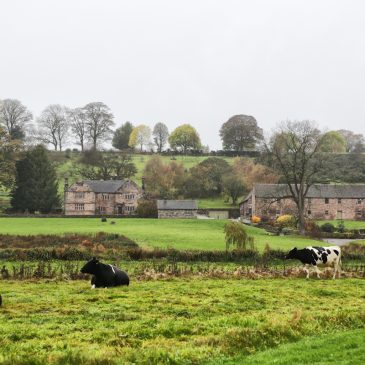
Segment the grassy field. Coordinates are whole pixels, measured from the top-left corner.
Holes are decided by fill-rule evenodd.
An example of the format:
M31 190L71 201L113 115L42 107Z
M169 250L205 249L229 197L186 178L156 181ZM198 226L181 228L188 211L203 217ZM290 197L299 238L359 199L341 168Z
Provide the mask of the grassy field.
M192 364L243 364L287 364L312 363L322 363L351 364L364 364L364 331L365 319L365 281L360 279L327 280L279 279L253 280L191 278L150 281L132 281L130 287L89 290L89 282L81 281L60 282L44 281L0 281L3 304L0 310L0 364L7 364ZM338 361L331 355L341 355Z
M343 221L346 229L365 229L365 221L359 221L345 220ZM337 227L340 221L341 220L327 220L325 221L318 221L318 224L321 225L325 223L330 223Z
M117 223L112 226L109 222L103 223L97 218L0 218L0 233L15 234L60 234L73 232L81 233L112 232L122 234L134 240L141 246L158 247L173 247L179 249L190 249L221 250L225 249L225 243L223 230L226 220L201 220L167 219L162 220L154 219L122 218L113 220ZM271 248L287 250L295 246L302 247L319 242L296 236L270 236L264 230L253 227L247 226L247 232L254 237L257 248L261 251L267 243Z
M240 357L230 361L222 361L218 362L214 361L211 365L233 365L239 363L249 365L258 365L265 364L286 365L299 364L303 365L322 364L320 365L341 364L351 365L354 364L365 364L365 352L364 348L365 336L365 329L359 329L357 330L347 331L302 339L296 343L282 345L277 348L267 350L252 356L246 357Z

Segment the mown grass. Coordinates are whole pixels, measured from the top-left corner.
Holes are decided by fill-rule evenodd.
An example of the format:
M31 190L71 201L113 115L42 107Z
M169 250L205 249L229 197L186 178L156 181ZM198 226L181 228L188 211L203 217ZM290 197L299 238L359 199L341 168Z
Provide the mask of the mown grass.
M324 334L335 335L341 331L363 328L365 324L365 281L360 279L329 280L277 279L264 280L180 279L136 282L133 278L130 287L89 290L89 283L80 281L66 282L29 282L1 281L3 304L0 310L0 363L5 364L133 364L201 364L210 361L214 364L238 358L237 363L245 363L246 359L253 361L248 355L274 348L282 344L292 343L313 336ZM300 348L293 348L291 354L299 353ZM284 348L278 347L278 357ZM262 352L267 361L271 357Z
M166 219L148 219L128 218L110 219L105 224L98 218L0 218L0 233L13 234L49 234L82 233L110 232L122 234L137 242L140 246L159 247L171 247L179 249L194 249L221 250L225 249L225 242L223 230L226 220ZM297 236L269 236L265 230L247 225L247 232L255 238L255 244L259 250L263 250L267 243L271 248L287 250L295 246L302 247L313 244L317 244L319 242ZM110 225L111 219L117 223Z
M343 220L346 229L365 229L365 221ZM321 225L325 223L332 223L336 228L341 221L339 220L320 220L322 221L317 221L318 224Z

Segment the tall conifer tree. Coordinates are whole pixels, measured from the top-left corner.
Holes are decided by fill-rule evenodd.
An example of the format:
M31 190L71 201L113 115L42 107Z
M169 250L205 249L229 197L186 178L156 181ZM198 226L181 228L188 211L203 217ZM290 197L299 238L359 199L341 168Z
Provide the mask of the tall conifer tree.
M27 152L24 158L16 162L16 187L13 192L11 203L12 207L17 211L23 212L27 210L31 213L38 211L42 213L48 213L60 205L60 201L57 188L57 179L55 170L50 161L47 155L46 149L42 146L38 146Z

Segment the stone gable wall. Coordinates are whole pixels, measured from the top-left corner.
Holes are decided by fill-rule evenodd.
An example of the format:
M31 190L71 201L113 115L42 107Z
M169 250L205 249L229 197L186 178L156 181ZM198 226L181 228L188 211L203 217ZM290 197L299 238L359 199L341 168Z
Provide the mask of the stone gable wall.
M64 205L65 215L91 215L95 214L95 193L89 190L89 186L81 185L74 184L69 190L64 193ZM76 204L84 204L84 210L76 210ZM85 193L83 198L77 196L75 193Z
M197 218L197 210L158 210L158 218L164 219L165 218Z

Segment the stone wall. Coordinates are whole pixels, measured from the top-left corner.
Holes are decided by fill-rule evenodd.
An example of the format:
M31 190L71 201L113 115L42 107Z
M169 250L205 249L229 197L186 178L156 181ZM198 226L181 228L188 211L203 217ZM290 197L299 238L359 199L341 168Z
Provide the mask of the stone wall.
M158 210L158 218L164 219L165 218L197 218L197 210Z

